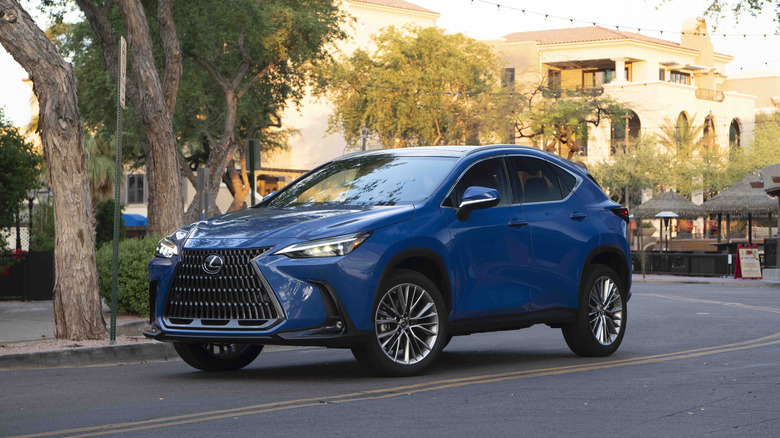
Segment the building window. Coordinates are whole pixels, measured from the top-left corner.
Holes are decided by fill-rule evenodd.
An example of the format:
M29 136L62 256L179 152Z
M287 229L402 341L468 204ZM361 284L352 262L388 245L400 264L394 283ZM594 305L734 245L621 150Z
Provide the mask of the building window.
M603 69L599 70L583 71L583 88L598 88L615 80L615 69ZM630 81L629 68L625 67L625 77L627 81Z
M666 79L665 80L666 73L665 69L659 69L659 81L665 81Z
M144 174L132 174L127 176L127 204L144 204Z
M560 89L562 84L561 79L561 70L548 70L548 88L553 89Z
M691 85L691 74L673 70L670 73L670 82L675 83L686 85Z
M504 86L508 86L514 84L515 80L515 68L505 68L504 73L504 75L502 79L502 85Z

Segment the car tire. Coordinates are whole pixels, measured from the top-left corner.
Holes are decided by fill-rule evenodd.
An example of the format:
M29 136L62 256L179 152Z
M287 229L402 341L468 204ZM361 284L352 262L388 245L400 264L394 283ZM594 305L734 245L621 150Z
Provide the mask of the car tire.
M416 271L406 270L394 270L378 289L378 295L372 310L372 319L374 326L370 340L363 345L352 349L353 354L360 364L376 375L400 377L420 374L435 361L448 339L446 306L439 290L431 280Z
M578 355L588 357L601 357L608 356L615 352L620 345L625 334L627 310L626 305L626 291L618 275L609 267L602 265L594 265L590 270L586 271L585 281L581 282L581 289L579 293L579 304L575 321L562 327L563 336L571 351Z
M179 355L186 363L195 368L204 371L234 371L245 367L255 360L262 350L264 345L233 344L211 343L174 343L173 345L176 351Z

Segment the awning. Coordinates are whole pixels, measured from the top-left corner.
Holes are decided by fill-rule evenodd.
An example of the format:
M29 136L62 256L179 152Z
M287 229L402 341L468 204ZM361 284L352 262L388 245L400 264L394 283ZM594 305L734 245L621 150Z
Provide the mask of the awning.
M138 214L123 213L121 216L125 227L143 227L147 226L147 219L145 216Z

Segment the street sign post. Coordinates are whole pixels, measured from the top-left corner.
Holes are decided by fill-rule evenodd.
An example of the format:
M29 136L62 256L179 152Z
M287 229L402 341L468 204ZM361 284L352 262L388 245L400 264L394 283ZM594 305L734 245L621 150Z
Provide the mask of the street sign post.
M251 201L251 205L255 205L256 201L256 178L255 171L260 169L261 165L261 158L260 143L258 139L247 139L245 143L245 160L247 164L247 171L250 184Z
M111 308L110 333L110 343L115 344L116 338L117 297L118 281L118 250L120 223L120 197L122 134L123 111L125 107L126 73L126 42L124 37L120 37L119 65L120 67L118 82L119 94L117 104L117 125L116 140L115 163L114 198L113 250L112 271Z

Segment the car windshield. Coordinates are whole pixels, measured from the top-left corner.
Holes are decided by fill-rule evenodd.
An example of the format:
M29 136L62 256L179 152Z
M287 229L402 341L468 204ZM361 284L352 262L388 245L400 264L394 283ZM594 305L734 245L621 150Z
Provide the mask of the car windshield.
M265 205L271 207L315 206L326 204L336 204L370 206L378 206L412 204L426 199L438 186L451 169L456 159L451 157L401 157L388 154L377 154L334 161L317 170L288 188L272 199Z

